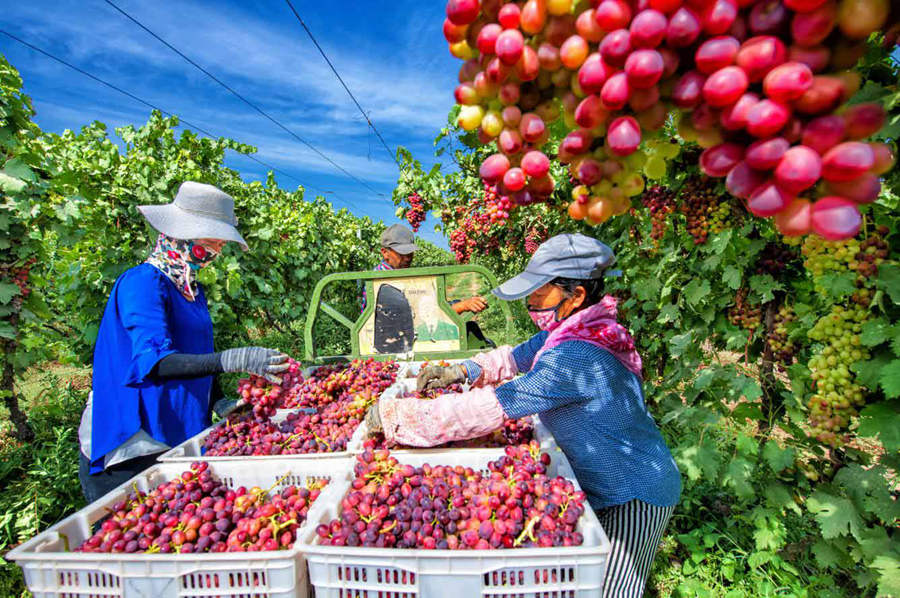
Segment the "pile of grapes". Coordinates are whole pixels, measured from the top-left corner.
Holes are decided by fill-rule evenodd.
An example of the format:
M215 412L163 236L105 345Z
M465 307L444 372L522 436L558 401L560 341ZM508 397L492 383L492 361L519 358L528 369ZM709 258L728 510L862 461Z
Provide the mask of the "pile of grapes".
M550 458L533 444L508 447L504 456L488 464L488 471L483 473L470 467L426 464L420 467L400 463L386 451L367 451L360 455L354 469L356 476L348 494L342 499L340 517L317 527L319 542L324 545L411 548L454 550L530 547L575 546L583 544L583 536L577 530L577 524L586 507L584 493L576 490L572 482L561 477L551 478L546 473Z
M377 396L396 381L397 363L393 361L357 360L345 364L320 366L309 378L304 379L301 374L299 363L289 359L289 370L282 375L283 379L281 385L275 385L258 376L241 379L238 384L238 395L246 401L253 404L256 412L271 415L274 409L283 408L318 408L334 401L345 401L361 393L368 392ZM258 405L263 409L257 410Z
M109 516L101 522L99 530L81 544L75 551L97 553L163 553L250 552L284 550L294 545L298 528L305 522L310 505L317 499L327 482L317 481L304 488L289 486L277 493L255 487L249 490L244 487L229 489L208 470L208 462L195 462L180 476L145 493L135 490L128 498L113 505Z
M250 456L334 452L346 450L349 440L365 416L366 411L396 379L398 366L396 362L370 359L320 367L309 377L304 379L300 373L299 364L291 360L289 369L283 376L282 384L275 385L258 376L242 379L238 385L239 395L254 406L249 413L236 413L229 416L225 423L214 428L204 440L205 456ZM312 409L315 413L292 413L278 423L272 420L278 408L292 409L297 408Z
M452 55L464 60L454 98L461 107L457 123L466 131L476 131L481 144L495 144L499 151L482 161L480 177L522 206L549 198L554 186L545 149L552 125L569 129L555 156L577 182L569 214L595 225L629 209L630 199L645 188L640 169L656 180L676 148L666 142L653 149L643 142L649 133L660 132L671 110L680 115L679 135L705 148L699 164L708 176L726 177L727 188L757 216L775 216L778 229L791 236L814 232L830 240L854 237L861 223L857 204L873 201L880 188L879 178L894 162L888 145L864 141L883 127L886 111L874 102L841 108L860 86L859 76L846 71L864 54L868 35L888 28L900 18L885 0L528 0L523 3L499 0L448 0L443 30Z

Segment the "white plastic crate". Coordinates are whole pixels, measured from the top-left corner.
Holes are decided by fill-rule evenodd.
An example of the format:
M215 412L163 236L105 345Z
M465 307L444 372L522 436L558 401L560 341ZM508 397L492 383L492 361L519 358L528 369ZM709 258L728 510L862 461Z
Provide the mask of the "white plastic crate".
M594 598L600 594L610 551L610 543L592 509L588 506L577 527L585 538L582 547L564 547L457 551L383 548L319 546L315 526L340 517L340 500L350 488L352 472L344 480L333 480L335 491L341 490L339 499L323 505L318 521L309 520L304 532L300 537L309 570L310 585L316 598L426 598L441 597L468 598ZM485 469L488 462L496 458L481 451L457 449L427 454L415 452L397 456L400 462L418 466L427 462L433 465L460 465ZM580 488L565 459L551 456L549 473L569 478Z
M186 470L186 463L167 463L156 465L8 553L5 558L15 561L23 570L27 587L36 598L267 598L306 598L308 594L307 573L299 541L290 549L282 551L242 553L164 554L104 554L69 552L91 536L91 527L107 515L111 506L126 497L136 487L145 492ZM305 485L308 481L324 479L342 483L350 473L350 460L282 461L210 463L210 470L228 487L253 486L282 488L289 485ZM337 502L341 494L341 484L329 483L309 510L308 521L315 522L321 519L326 505Z
M227 420L223 420L159 456L158 461L162 463L177 462L190 462L199 459L207 460L211 462L242 461L288 460L302 460L306 461L320 459L345 458L361 450L365 432L361 423L348 441L347 449L342 451L299 454L262 455L254 456L205 456L203 452L205 440L213 430L225 424ZM285 420L289 414L304 410L300 409L279 409L270 421L279 423Z

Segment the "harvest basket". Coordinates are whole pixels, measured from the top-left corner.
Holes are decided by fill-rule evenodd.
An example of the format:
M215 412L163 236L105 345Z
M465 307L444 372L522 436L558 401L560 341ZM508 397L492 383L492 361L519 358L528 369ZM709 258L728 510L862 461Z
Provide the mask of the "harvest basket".
M289 598L305 598L308 594L307 572L299 541L290 549L281 551L244 553L160 554L104 554L69 552L91 536L92 526L107 515L111 506L125 497L135 488L145 492L186 470L185 463L165 463L156 465L8 553L5 558L16 561L23 570L27 587L36 598ZM329 459L318 462L280 459L263 461L210 463L210 470L228 487L253 486L282 488L289 485L304 485L309 481L327 479L333 482L345 480L350 471L350 460ZM307 523L298 530L298 537L309 523L321 520L326 505L337 501L342 489L329 482L309 511Z
M600 594L610 551L610 543L593 511L588 507L577 526L584 537L584 545L576 547L566 547L460 551L411 549L385 549L362 547L319 546L315 527L340 516L340 499L351 488L352 472L332 483L339 495L337 499L323 504L316 522L310 518L300 537L308 566L310 583L316 598L428 598L437 597L528 598L553 597L594 598ZM425 463L486 468L487 463L495 458L483 451L453 450L423 454L418 451L397 456L400 462L418 466ZM551 456L550 473L566 477L577 483L566 461Z

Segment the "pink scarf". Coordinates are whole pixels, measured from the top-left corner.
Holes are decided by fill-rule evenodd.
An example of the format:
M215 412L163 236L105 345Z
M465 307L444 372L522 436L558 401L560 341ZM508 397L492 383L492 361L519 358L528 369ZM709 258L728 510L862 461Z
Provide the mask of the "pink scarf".
M600 302L568 317L550 332L544 344L535 356L534 363L546 351L567 341L576 340L584 341L607 350L630 371L642 379L642 360L636 350L633 338L626 328L617 322L617 299L607 294Z

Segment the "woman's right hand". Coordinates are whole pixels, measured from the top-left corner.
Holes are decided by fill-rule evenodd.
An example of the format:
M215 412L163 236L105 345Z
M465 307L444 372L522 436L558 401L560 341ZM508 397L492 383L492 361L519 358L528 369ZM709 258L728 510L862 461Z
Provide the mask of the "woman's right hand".
M280 351L261 347L242 347L228 350L221 352L221 363L224 372L244 372L260 376L275 384L281 384L281 378L277 374L283 372L289 368L288 355Z
M467 379L467 374L465 368L461 365L453 365L449 366L428 366L422 369L417 377L417 389L419 392L436 388L445 388L455 383L463 384Z

